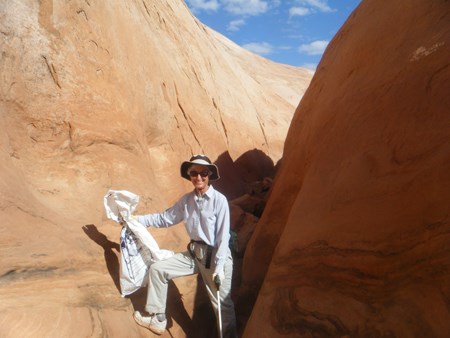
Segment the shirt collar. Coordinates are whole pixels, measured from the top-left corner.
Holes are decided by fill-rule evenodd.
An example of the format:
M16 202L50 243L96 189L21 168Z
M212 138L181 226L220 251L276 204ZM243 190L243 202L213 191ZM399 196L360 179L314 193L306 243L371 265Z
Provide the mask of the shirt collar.
M214 192L214 189L212 185L211 184L205 194L208 198L209 199L211 198Z

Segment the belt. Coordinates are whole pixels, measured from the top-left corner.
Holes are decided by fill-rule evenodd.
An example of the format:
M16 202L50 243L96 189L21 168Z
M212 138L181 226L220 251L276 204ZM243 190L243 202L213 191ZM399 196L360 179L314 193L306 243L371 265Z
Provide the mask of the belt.
M210 269L212 255L213 247L209 245L203 241L199 240L191 240L188 244L187 248L192 257L198 261L200 262L202 261L198 258L193 249L194 248L196 244L204 246L206 246L206 253L205 268Z

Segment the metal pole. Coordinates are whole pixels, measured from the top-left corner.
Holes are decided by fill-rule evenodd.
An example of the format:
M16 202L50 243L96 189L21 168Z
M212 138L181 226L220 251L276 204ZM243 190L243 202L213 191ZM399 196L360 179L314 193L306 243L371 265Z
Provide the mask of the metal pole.
M220 278L217 274L214 279L214 281L217 291L218 312L219 332L219 337L221 338L223 337L222 332L222 324L221 311L220 292L220 282L221 284Z

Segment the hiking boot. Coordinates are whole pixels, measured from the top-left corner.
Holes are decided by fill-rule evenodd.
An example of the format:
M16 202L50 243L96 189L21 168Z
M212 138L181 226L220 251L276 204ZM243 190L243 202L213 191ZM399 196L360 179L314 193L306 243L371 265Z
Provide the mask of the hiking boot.
M148 316L143 316L139 311L135 311L134 314L134 318L137 323L138 324L148 329L154 333L160 335L165 331L167 323L167 320L159 321L156 315L157 314L155 314Z

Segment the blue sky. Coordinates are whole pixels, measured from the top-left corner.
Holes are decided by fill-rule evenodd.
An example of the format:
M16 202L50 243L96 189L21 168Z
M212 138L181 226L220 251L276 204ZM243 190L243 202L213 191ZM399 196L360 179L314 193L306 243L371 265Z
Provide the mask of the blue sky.
M314 70L319 62L327 45L352 12L362 0L185 0L192 13L202 22L244 48L273 61Z

